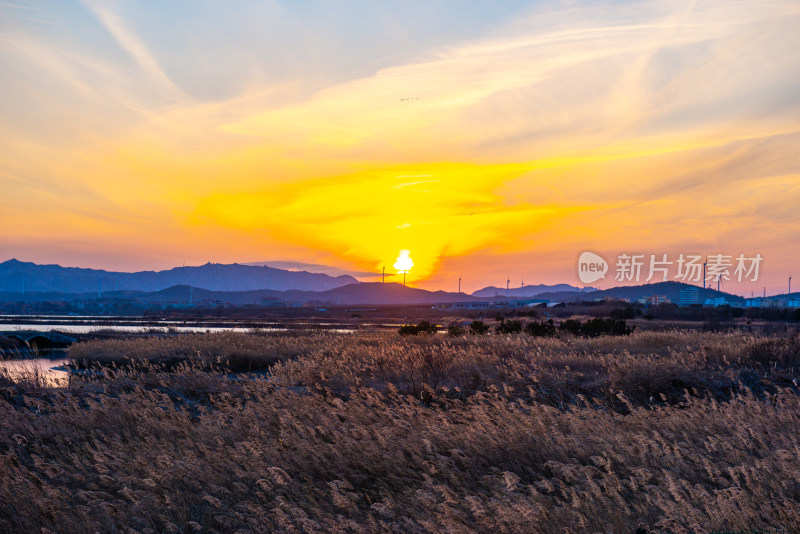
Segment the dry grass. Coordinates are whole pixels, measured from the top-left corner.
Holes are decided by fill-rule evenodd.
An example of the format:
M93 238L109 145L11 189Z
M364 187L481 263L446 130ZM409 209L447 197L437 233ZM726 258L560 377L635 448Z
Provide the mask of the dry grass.
M73 345L70 350L70 355L79 367L85 368L97 363L105 366L147 362L169 367L191 360L206 362L217 367L239 372L257 371L266 369L278 361L294 358L316 348L327 336L319 332L307 332L299 331L274 334L256 330L248 334L226 332L126 339L112 339L92 341Z
M78 345L74 349L89 365L96 355L117 365L73 380L68 389L56 390L0 381L0 416L5 431L0 435L0 531L9 532L550 532L632 532L638 527L664 532L800 528L800 398L794 388L797 337L756 339L733 333L637 332L628 338L538 339L522 336L404 339L393 332L348 335L320 334L310 337L218 335ZM232 346L274 356L270 379L231 380L217 365ZM151 355L168 366L145 361Z

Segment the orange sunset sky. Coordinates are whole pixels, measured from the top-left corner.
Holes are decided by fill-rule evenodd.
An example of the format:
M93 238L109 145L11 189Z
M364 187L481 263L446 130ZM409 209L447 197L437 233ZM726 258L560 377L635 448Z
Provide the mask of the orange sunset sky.
M127 271L216 262L292 261L322 264L357 273L388 271L403 248L415 262L407 281L417 287L455 291L459 273L466 291L510 283L577 283L576 259L583 250L596 251L612 263L619 253L763 255L758 282L725 282L722 289L741 294L786 292L787 278L800 263L800 3L795 0L722 1L490 2L448 1L72 2L0 1L0 258ZM599 287L618 285L609 277Z

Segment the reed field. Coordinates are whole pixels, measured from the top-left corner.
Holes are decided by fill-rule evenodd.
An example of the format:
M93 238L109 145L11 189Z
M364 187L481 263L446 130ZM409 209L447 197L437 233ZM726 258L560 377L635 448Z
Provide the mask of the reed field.
M737 332L635 331L631 335L588 337L562 333L552 338L517 334L400 336L396 331L219 333L81 342L70 347L73 371L66 388L47 387L35 374L24 378L0 377L0 533L364 532L411 533L522 532L750 532L769 529L800 531L800 335L791 331L768 335Z

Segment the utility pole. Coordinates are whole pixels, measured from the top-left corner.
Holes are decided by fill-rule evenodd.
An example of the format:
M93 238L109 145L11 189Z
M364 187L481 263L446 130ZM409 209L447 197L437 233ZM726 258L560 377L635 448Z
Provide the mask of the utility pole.
M788 294L791 294L791 284L792 276L790 275L788 279Z
M509 291L510 279L510 275L511 274L507 275L507 292L506 296L508 299L509 295Z
M459 275L458 284L458 292L460 295L461 291L461 279L462 281L461 275Z
M382 268L382 283L385 283L385 264Z

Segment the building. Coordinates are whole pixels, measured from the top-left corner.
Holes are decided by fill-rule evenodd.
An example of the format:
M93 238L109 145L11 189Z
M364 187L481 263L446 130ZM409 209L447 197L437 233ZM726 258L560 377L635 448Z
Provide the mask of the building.
M787 307L792 308L800 308L800 298L792 298L788 300Z
M550 301L546 299L526 298L520 299L495 299L492 304L493 307L513 308L528 307L532 307L542 305L548 305Z
M777 308L782 306L779 300L768 298L758 297L754 298L746 299L745 303L745 307L750 308Z
M731 304L725 299L725 297L718 297L714 298L709 298L704 301L704 306L708 307L712 307L727 306Z
M443 309L474 309L497 308L516 308L542 306L548 306L551 304L549 300L545 299L528 298L516 299L503 299L497 298L491 302L487 301L474 301L460 302L438 303L435 307Z
M647 306L656 306L660 304L669 303L671 302L669 298L663 295L654 295L652 296L644 297L637 300L638 303Z
M682 307L688 307L688 306L700 304L700 295L699 288L695 287L688 287L680 290L679 301L679 306Z
M476 309L489 308L491 303L484 301L466 301L468 302L463 302L441 303L435 306L442 309Z

